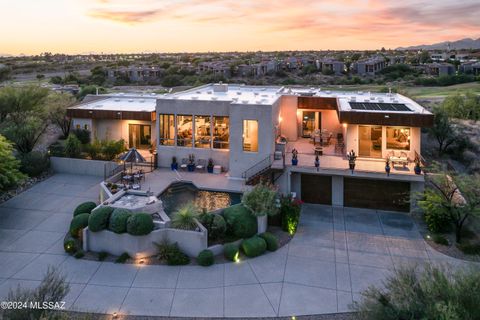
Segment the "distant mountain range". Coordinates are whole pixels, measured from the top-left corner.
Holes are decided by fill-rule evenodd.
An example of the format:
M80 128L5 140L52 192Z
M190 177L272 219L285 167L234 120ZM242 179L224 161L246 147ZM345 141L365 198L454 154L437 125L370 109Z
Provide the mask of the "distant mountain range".
M396 50L443 50L448 49L448 46L450 46L450 49L480 49L480 38L478 39L465 38L460 40L454 41L448 41L426 45L421 45L406 47L400 47Z

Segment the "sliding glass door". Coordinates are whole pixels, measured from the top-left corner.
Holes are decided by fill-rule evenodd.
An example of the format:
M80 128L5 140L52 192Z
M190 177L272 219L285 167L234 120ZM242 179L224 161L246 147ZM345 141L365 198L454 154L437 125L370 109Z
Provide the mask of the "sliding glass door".
M138 149L148 149L151 144L151 126L149 125L133 124L129 124L129 146L130 148L134 147Z
M358 134L359 138L359 149L358 156L363 157L382 158L382 126L364 126L360 125Z

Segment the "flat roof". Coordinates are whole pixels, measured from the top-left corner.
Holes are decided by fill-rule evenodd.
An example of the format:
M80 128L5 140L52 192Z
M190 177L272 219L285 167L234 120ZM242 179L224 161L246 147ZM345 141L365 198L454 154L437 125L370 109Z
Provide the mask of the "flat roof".
M86 102L82 102L70 108L72 109L93 110L118 111L148 112L154 112L156 107L156 103L158 96L157 94L124 94L119 93L115 94L104 94L96 96L86 96L94 99Z

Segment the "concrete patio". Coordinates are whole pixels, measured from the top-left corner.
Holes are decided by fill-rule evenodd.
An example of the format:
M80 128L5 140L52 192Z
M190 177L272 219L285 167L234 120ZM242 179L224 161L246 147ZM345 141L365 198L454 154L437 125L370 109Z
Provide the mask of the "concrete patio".
M207 268L198 266L171 267L167 266L140 266L74 259L63 252L63 237L71 220L73 208L81 202L98 198L100 180L94 177L57 174L0 206L0 297L4 300L10 288L18 286L31 287L38 285L49 265L58 266L66 275L72 289L65 300L67 308L71 310L138 315L205 317L262 317L328 313L348 311L352 301L359 298L359 293L370 285L379 285L392 269L404 263L421 263L428 261L435 263L462 266L467 264L445 256L433 250L424 242L412 220L405 214L368 210L311 205L304 206L298 232L290 243L276 252L237 263L218 264Z

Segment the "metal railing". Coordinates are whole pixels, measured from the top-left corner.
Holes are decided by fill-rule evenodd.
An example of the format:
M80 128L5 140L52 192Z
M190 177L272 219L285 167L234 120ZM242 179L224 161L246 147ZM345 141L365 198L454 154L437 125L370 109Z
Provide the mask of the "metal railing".
M271 154L270 155L255 164L246 170L242 173L242 178L243 178L247 181L248 181L259 173L266 170L266 169L270 168L273 162L274 156L275 155Z

